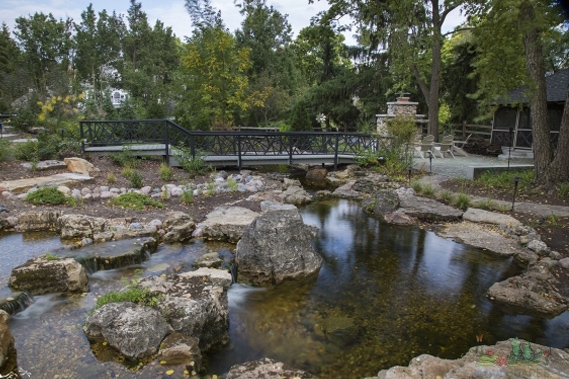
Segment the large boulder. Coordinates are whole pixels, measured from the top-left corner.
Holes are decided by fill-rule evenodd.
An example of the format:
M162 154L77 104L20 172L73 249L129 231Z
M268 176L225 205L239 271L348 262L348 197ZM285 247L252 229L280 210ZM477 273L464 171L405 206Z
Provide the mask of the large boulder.
M280 196L280 197L284 203L296 205L302 205L310 203L313 199L311 195L305 190L299 186L289 186Z
M218 348L227 343L229 336L229 324L227 291L231 283L231 275L228 271L205 268L201 268L195 271L161 277L154 276L142 279L138 285L162 296L157 305L163 316L176 332L199 339L199 346L202 351Z
M14 338L10 331L9 324L10 317L8 313L0 309L0 374L4 374L12 371L15 367L15 361L16 351L14 345Z
M505 304L526 310L530 313L537 313L556 316L567 310L569 306L569 269L566 268L557 261L548 261L542 262L538 261L531 264L526 272L520 275L509 278L501 282L493 284L487 292L487 296L492 300Z
M485 223L499 225L506 225L510 227L515 227L522 224L521 222L514 218L510 216L504 214L493 212L475 208L468 208L462 216L463 220L472 222L481 223Z
M165 336L171 333L171 328L164 320L159 310L150 307L138 305L130 302L119 302L117 303L109 303L94 311L87 319L83 329L88 339L94 342L106 342L127 358L134 361L156 353Z
M362 207L365 213L371 216L377 217L381 217L398 209L400 203L398 194L393 190L380 190L375 192L373 196L367 199L362 202Z
M87 290L88 278L82 265L72 258L61 259L57 258L53 259L48 259L44 256L33 258L12 270L9 282L10 287L16 290L30 292L32 295L59 292L84 292Z
M165 232L165 234L163 237L164 242L169 243L181 241L185 240L191 237L193 232L195 228L195 224L191 216L182 212L171 212L167 214L167 218L162 225Z
M94 235L102 232L105 228L106 220L102 218L75 214L65 215L58 218L57 223L57 229L62 239L81 238L93 238Z
M316 168L309 170L306 174L306 180L310 181L314 181L323 180L326 178L327 174L327 169L325 168Z
M565 373L569 372L569 354L563 350L542 346L513 338L508 341L503 341L491 346L479 346L473 347L461 358L454 360L443 359L426 354L421 355L412 359L408 366L396 366L380 371L378 375L367 379L412 379L427 378L438 379L505 378L527 379L542 378L562 379L566 377Z
M206 216L206 220L197 226L203 231L203 237L212 240L218 240L223 241L236 242L240 240L245 230L259 214L247 208L234 206L232 207L218 207Z
M64 158L64 162L67 166L68 170L75 173L79 173L85 175L89 175L90 172L97 171L101 171L89 162L84 159L76 157L72 157L70 158Z
M310 241L311 237L297 209L270 210L255 219L245 232L236 249L236 262L238 266L239 277L242 281L260 285L267 284L276 284L285 280L305 277L317 274L322 264L322 258L315 252Z
M21 232L36 231L43 231L56 230L57 226L57 219L63 215L63 211L43 211L37 212L31 211L23 213L18 216L18 221L17 230Z
M312 378L311 374L307 372L290 367L281 362L276 361L268 358L264 358L259 360L247 362L241 364L233 365L228 372L226 379L275 379L286 378L303 379Z

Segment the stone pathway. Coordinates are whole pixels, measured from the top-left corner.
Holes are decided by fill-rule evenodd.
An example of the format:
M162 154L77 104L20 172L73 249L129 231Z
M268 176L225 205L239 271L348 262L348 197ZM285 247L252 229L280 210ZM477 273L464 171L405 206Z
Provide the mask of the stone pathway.
M15 194L23 193L29 189L37 186L38 188L51 187L57 187L63 185L67 186L82 183L87 183L94 180L91 176L72 173L63 173L54 175L7 181L0 182L0 186Z
M432 171L431 168L431 163L429 159L418 158L414 158L413 167L417 169L423 168L427 172L431 171L434 173L450 177L457 177L468 178L468 167L491 167L504 166L508 164L507 159L502 159L494 157L471 155L467 157L463 156L458 156L455 158L436 158L432 159ZM513 167L521 165L529 165L533 164L533 159L528 159L512 158L510 161L510 167Z

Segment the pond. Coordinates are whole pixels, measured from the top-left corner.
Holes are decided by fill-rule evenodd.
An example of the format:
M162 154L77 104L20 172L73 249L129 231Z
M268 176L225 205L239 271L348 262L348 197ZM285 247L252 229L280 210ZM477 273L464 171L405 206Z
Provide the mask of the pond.
M234 364L267 356L311 372L323 378L361 378L374 375L381 369L398 364L406 365L413 356L426 353L446 358L458 358L476 343L476 335L483 334L485 345L516 336L534 342L561 348L568 347L569 311L554 319L509 314L486 299L485 294L491 284L521 271L512 260L495 257L483 251L439 238L435 234L416 227L393 227L367 217L357 203L344 200L313 203L301 210L305 223L319 227L320 233L314 245L325 260L318 278L310 283L289 283L274 288L264 289L235 284L229 290L230 312L230 344L208 357L208 373L224 374ZM11 328L15 337L19 366L37 377L84 378L120 377L147 378L166 377L165 369L174 368L173 378L183 377L183 366L163 367L155 362L138 371L129 371L122 365L107 358L96 359L80 327L99 294L121 286L120 277L131 277L136 269L142 269L146 275L189 270L196 257L210 250L226 255L235 247L228 244L193 243L163 246L143 264L123 269L98 272L90 276L90 292L83 296L37 296L34 304L11 320ZM10 259L4 248L16 235L2 235L0 239L0 259ZM9 255L28 249L28 241L24 240ZM3 286L8 282L2 270L0 280ZM47 238L55 247L58 241Z

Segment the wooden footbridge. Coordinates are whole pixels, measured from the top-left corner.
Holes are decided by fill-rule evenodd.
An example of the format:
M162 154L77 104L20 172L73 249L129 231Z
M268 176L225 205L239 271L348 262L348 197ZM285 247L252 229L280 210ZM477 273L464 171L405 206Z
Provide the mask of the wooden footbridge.
M103 155L116 154L127 148L136 156L162 156L171 166L180 166L177 158L181 155L188 157L203 157L208 164L219 167L268 165L279 164L333 164L336 169L338 164L353 163L357 155L376 146L378 141L367 134L328 132L272 132L251 130L234 132L212 132L190 131L168 120L123 120L119 121L81 121L80 126L83 152Z

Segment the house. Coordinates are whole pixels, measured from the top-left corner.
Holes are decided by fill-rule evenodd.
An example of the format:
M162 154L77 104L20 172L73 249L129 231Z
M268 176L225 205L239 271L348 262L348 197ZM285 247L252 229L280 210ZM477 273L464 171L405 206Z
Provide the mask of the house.
M501 103L495 112L493 118L491 143L502 145L504 153L507 153L509 148L512 148L511 154L520 157L533 157L532 148L532 132L530 122L530 114L528 102L528 97L525 91L526 87L524 86L510 92L508 96L508 100ZM561 121L569 84L569 69L565 69L546 77L546 82L548 117L551 134L551 139L554 144L557 144L560 129Z

